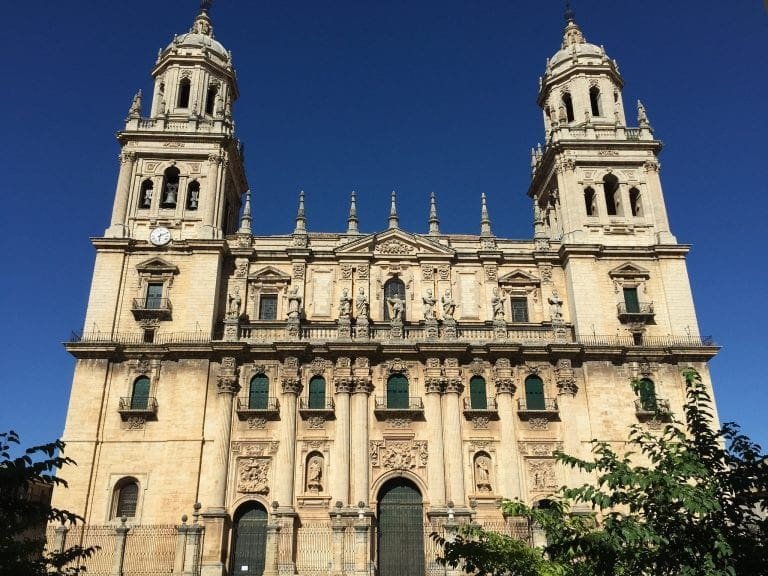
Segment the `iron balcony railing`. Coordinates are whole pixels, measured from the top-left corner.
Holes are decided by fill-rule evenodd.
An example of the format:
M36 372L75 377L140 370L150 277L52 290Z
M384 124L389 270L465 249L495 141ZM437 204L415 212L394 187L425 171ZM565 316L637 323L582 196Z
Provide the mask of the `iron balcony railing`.
M629 304L625 302L617 303L618 315L621 317L625 316L628 317L638 317L640 316L645 317L654 315L654 307L652 302L640 302Z
M166 298L159 298L150 297L146 298L133 298L132 310L137 311L171 311L172 308L170 299Z
M152 397L138 396L132 397L120 397L118 411L121 413L146 414L154 414L157 410L157 403L156 398Z
M424 409L422 398L420 397L409 397L406 406L405 402L399 401L393 401L388 403L388 398L385 396L375 397L375 408L378 410L401 410L420 411Z
M630 347L634 346L655 347L712 347L717 346L712 336L701 337L685 335L669 335L659 336L643 334L640 342L635 341L632 335L576 335L576 342L584 346L595 347Z
M556 398L518 398L518 409L522 412L558 412L558 407Z
M670 404L668 400L660 398L653 398L649 399L635 399L635 409L637 414L641 416L652 415L667 415L671 414Z
M237 412L275 412L279 411L279 402L276 397L258 398L253 401L253 403L249 397L237 397Z
M306 398L299 398L299 408L302 410L313 411L311 410L326 411L330 411L334 410L335 406L334 402L332 398L326 398L320 402L310 402L310 399ZM321 405L316 405L319 403Z
M68 343L79 344L100 344L107 345L111 344L132 345L152 344L156 345L179 344L208 344L212 339L210 333L201 331L191 332L167 332L155 331L151 342L147 342L146 332L88 332L82 333L72 332Z
M484 403L482 400L478 400L473 404L472 398L464 398L463 401L464 411L497 411L496 401L494 397L487 397Z

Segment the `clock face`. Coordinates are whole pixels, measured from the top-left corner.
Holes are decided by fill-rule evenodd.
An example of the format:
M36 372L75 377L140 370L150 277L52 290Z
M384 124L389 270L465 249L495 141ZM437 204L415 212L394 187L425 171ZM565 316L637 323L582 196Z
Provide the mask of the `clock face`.
M167 244L171 240L171 236L170 232L167 228L163 227L158 227L153 230L150 234L150 242L157 246L161 246Z

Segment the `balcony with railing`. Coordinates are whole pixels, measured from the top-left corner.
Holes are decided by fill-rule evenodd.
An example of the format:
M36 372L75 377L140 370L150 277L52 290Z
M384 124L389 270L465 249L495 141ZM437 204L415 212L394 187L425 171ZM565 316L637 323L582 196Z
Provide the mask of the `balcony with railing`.
M237 397L236 412L240 420L246 420L253 417L260 417L269 420L275 420L279 419L279 400L275 397L267 397L251 398L247 397Z
M630 303L622 302L617 305L619 322L648 322L652 320L654 316L654 307L652 302L632 302Z
M395 397L379 396L374 399L375 404L374 411L375 416L380 419L387 419L395 417L401 417L410 419L414 419L423 417L424 408L422 398L420 397Z
M661 420L666 421L671 418L671 411L668 399L655 398L639 398L635 400L635 410L637 418L642 421L653 420Z
M157 412L157 403L156 398L144 396L135 396L131 397L120 397L119 402L118 411L122 419L126 420L133 417L139 417L145 419L155 419Z
M556 398L536 397L529 398L518 398L518 413L521 419L527 419L535 417L544 417L552 419L556 418L559 414L559 410Z
M495 397L488 397L486 398L463 398L463 412L466 418L471 419L478 416L484 416L490 419L498 419L498 410Z
M134 316L137 320L150 318L167 319L171 318L172 307L170 299L166 298L160 298L149 297L145 298L133 298L131 310Z
M335 405L332 397L319 399L303 397L299 399L299 412L302 418L306 419L317 416L327 419L332 417L334 415Z

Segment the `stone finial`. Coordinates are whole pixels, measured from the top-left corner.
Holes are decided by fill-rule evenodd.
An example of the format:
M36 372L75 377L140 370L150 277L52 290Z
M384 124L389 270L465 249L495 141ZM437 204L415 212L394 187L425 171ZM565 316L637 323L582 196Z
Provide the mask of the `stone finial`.
M142 103L142 91L140 88L137 93L134 95L131 106L129 110L129 115L132 117L139 117L141 113Z
M213 3L213 0L201 0L200 12L196 18L191 29L191 33L213 37L212 23L209 14L210 9Z
M488 211L486 197L485 193L481 193L481 227L480 236L492 236L491 226L491 222Z
M637 118L639 127L643 127L647 128L651 126L650 125L645 107L638 98L637 105Z
M252 232L251 198L251 193L248 189L245 194L245 202L239 228L238 233L245 234L251 234Z
M388 221L388 229L395 229L399 228L399 219L397 211L396 202L396 192L392 190L390 204L390 209Z
M535 168L537 163L536 151L532 146L531 151L531 168Z
M294 231L294 234L307 234L306 225L305 202L305 192L301 189L299 196L299 201L296 219L296 223Z
M200 7L201 12L208 13L210 10L212 6L213 2L213 0L201 0Z
M586 41L581 31L575 21L575 13L573 10L569 1L567 1L564 16L566 23L562 46L563 49L573 45L586 43Z
M356 199L356 192L352 190L350 198L350 203L349 214L347 222L348 223L347 230L347 234L359 234L358 226L359 222L357 214Z
M429 234L440 234L439 225L439 220L437 212L436 201L436 196L434 192L431 192L430 197L429 226Z

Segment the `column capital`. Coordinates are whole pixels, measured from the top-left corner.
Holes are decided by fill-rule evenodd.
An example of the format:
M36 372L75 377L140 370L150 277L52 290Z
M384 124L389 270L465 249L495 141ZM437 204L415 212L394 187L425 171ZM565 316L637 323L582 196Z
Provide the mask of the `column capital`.
M514 383L512 378L502 377L500 378L496 378L494 383L496 387L496 391L497 395L504 394L508 394L513 395L516 391L516 387Z
M239 390L237 371L237 363L235 357L223 357L220 364L219 374L217 379L218 393L220 394L235 395Z
M373 390L373 386L370 378L355 378L354 383L354 394L364 393L370 395Z
M300 378L296 377L284 377L281 382L281 385L283 394L292 394L298 396L301 392L303 388Z
M443 392L443 378L433 377L431 378L427 378L425 382L425 390L426 394L439 394Z
M352 393L354 386L354 378L347 376L343 377L338 377L334 379L335 393L338 394L348 394Z
M452 393L460 395L464 389L463 381L459 378L448 378L445 385L445 391L447 395Z

